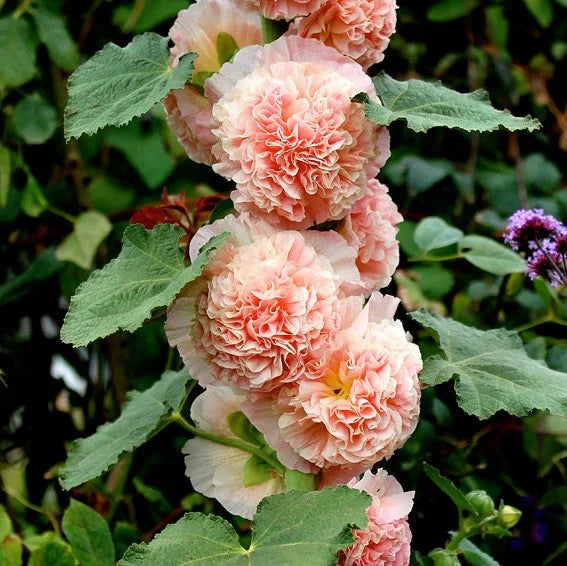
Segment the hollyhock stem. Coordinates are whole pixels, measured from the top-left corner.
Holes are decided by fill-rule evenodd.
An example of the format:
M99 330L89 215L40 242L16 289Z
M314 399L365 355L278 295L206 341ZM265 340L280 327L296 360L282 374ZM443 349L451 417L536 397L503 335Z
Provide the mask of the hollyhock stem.
M276 459L272 456L266 453L259 448L249 443L242 441L218 436L196 427L189 423L179 412L175 412L170 417L172 422L175 422L193 435L215 443L239 449L258 457L263 460L273 469L283 474L286 472L286 468Z

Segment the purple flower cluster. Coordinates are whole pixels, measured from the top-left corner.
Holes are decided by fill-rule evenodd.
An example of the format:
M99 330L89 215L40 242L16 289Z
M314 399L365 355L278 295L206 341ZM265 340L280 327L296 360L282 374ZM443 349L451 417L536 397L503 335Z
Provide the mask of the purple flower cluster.
M552 215L545 214L542 209L522 210L517 211L510 217L504 236L504 241L517 251L525 252L527 265L526 273L532 280L539 276L549 281L552 286L567 285L567 228Z

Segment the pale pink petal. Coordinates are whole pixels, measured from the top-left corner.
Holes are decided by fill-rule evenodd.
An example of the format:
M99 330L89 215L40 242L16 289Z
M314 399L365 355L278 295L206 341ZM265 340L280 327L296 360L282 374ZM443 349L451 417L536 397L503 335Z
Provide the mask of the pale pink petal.
M299 16L304 16L312 12L321 6L326 0L236 0L237 5L246 5L254 7L260 10L265 17L274 20L291 20Z
M315 38L358 62L366 69L370 66L383 60L385 50L389 44L390 36L394 33L396 25L396 0L326 0L320 8L312 12L309 16L299 19L291 28L301 36Z

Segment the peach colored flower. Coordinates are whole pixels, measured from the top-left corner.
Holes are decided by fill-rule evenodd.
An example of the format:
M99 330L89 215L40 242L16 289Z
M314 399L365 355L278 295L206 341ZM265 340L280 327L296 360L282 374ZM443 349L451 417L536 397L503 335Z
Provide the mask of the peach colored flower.
M303 16L312 12L321 6L325 0L236 0L238 4L245 4L259 9L266 18L277 20L283 19L286 20L291 20L298 16Z
M239 8L230 0L198 0L187 9L180 12L169 34L174 45L171 50L171 64L174 68L182 56L190 52L195 52L199 54L195 61L195 73L207 73L219 71L220 65L216 39L222 31L232 36L239 48L262 43L261 19L259 14L244 7ZM212 165L215 160L210 149L217 140L211 132L212 124L211 105L197 89L188 85L181 89L172 92L163 100L169 124L191 159L197 162Z
M347 240L348 244L357 250L357 266L368 291L372 292L381 289L389 284L392 276L399 263L399 246L396 237L398 231L395 226L403 220L389 194L387 187L374 178L368 183L369 193L354 204L351 210L338 228L338 232Z
M260 501L265 497L285 491L285 482L281 474L274 470L271 479L257 485L245 486L243 482L245 465L251 457L250 453L232 447L219 444L197 437L188 441L183 450L185 454L186 474L190 479L195 490L208 497L214 497L231 513L251 520ZM198 427L210 433L229 439L239 440L237 436L230 430L227 419L230 414L240 411L243 397L234 393L228 386L212 386L196 398L191 407L191 417Z
M355 477L348 483L349 487L369 493L372 497L372 503L367 512L369 522L365 530L353 530L355 540L354 544L339 554L338 566L408 566L410 559L410 545L412 537L408 522L407 517L413 506L414 492L404 492L401 486L394 477L387 474L385 470L381 469L374 474L367 470L360 482Z
M327 0L322 6L307 17L299 19L292 28L301 36L316 39L337 50L341 53L357 61L366 69L372 65L382 61L391 36L395 32L397 4L395 0Z
M355 289L359 275L354 262L355 254L342 237L333 232L324 233L287 231L279 232L263 221L254 221L246 215L238 219L230 216L200 230L191 243L190 251L192 258L209 236L227 231L233 234L229 241L211 255L211 259L201 278L185 287L169 310L166 331L171 346L177 346L192 375L203 385L215 382L230 384L252 392L270 391L285 383L293 382L306 371L306 365L326 350L340 325L345 307L345 293Z
M335 474L360 473L382 459L390 457L396 449L402 446L415 429L419 415L420 389L417 376L423 365L418 347L410 342L400 322L392 319L400 300L375 293L363 309L362 299L358 298L358 307L348 306L343 317L344 329L336 334L333 344L308 365L301 378L289 386L280 388L276 395L265 395L243 403L243 410L250 420L265 436L267 441L284 464L289 461L291 452L319 467Z
M368 181L376 175L389 156L389 134L385 128L376 126L365 118L363 105L350 101L357 93L365 92L378 101L372 83L359 65L317 41L293 36L284 37L264 47L250 46L238 52L233 63L224 64L219 73L207 81L205 88L208 99L214 103L213 114L217 127L213 130L219 141L212 149L219 162L214 167L215 171L236 182L236 190L231 194L237 210L251 212L269 222L288 228L302 229L323 221L341 219L352 205L366 194Z

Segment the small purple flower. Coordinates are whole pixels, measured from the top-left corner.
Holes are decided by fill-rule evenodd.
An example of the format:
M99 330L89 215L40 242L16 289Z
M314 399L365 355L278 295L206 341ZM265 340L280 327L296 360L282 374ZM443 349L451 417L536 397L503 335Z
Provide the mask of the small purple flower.
M529 253L539 247L540 242L555 235L565 229L562 223L557 220L551 215L546 215L542 209L536 209L526 210L522 209L515 212L510 218L504 236L504 241L510 245L514 250Z
M537 277L541 277L549 281L552 286L567 285L567 228L553 216L545 214L542 209L533 209L531 210L518 210L510 217L508 225L504 234L504 241L510 245L513 249L525 253L527 266L526 273L532 280Z

